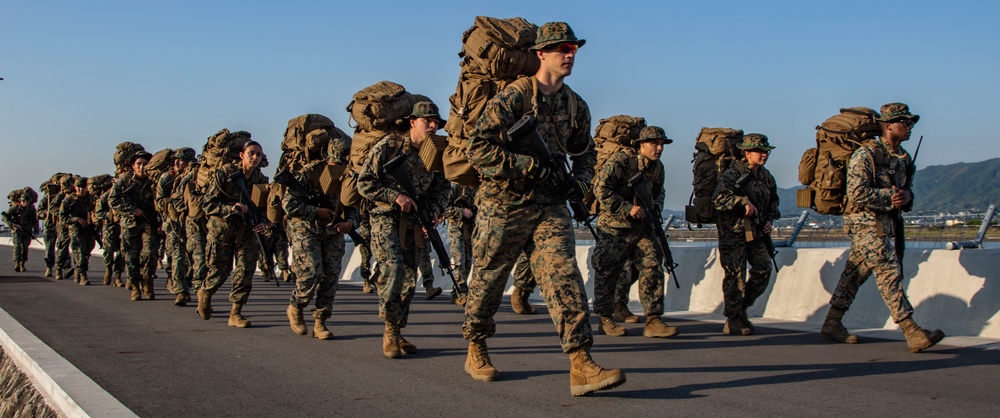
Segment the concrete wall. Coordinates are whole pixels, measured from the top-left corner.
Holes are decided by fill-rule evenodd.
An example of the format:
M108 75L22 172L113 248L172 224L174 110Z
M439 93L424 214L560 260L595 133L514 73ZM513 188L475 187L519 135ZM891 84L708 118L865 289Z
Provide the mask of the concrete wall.
M904 257L904 286L915 311L914 318L922 327L943 329L948 336L967 336L1000 339L1000 249L984 249L955 251L941 250L910 249ZM829 299L843 269L848 255L848 248L780 248L777 259L781 270L772 280L767 290L749 311L751 316L815 324L817 332L826 315ZM680 289L668 282L665 308L669 317L671 310L721 314L723 301L721 291L724 272L719 262L717 248L701 247L677 247L672 250L676 263ZM843 322L851 329L897 329L871 277L860 289L856 300ZM588 293L592 295L594 274L589 262L593 246L577 246L577 263L584 275ZM359 282L360 255L355 250L344 267L344 281ZM633 310L641 313L636 286L632 286L631 297ZM450 289L449 279L440 277L440 271L435 268L436 285ZM534 301L541 301L536 291Z
M952 250L909 249L904 258L904 286L915 311L914 319L924 328L940 328L949 336L984 337L1000 340L1000 249ZM817 331L825 316L830 296L844 267L848 253L848 248L779 248L778 263L782 270L772 280L767 290L749 311L751 316L816 324ZM673 249L680 289L668 283L665 307L668 316L670 311L685 311L722 314L721 282L724 274L718 259L717 247L678 247ZM861 288L854 304L843 320L850 329L896 328L878 292L873 276ZM577 263L584 275L588 293L592 295L594 273L589 264L593 246L577 246ZM349 245L350 257L343 267L343 281L359 283L360 254ZM450 281L435 267L436 285L451 289ZM635 285L631 297L633 311L641 312ZM10 237L1 237L0 245L10 245ZM38 243L32 242L32 248L42 248ZM537 291L532 300L540 301ZM95 248L94 255L100 254L100 249ZM436 266L436 257L431 257Z

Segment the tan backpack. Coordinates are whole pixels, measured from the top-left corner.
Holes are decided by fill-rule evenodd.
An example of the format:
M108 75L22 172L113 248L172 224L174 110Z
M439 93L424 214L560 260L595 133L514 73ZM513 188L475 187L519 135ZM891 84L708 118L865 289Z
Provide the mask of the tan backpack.
M817 147L805 150L799 165L799 181L808 187L797 191L796 202L798 207L812 207L818 214L843 215L846 203L846 181L847 163L854 151L864 143L880 135L881 128L877 120L878 114L874 109L864 107L840 108L840 113L829 118L816 128Z
M632 148L633 141L639 138L640 131L647 126L646 122L644 118L625 115L616 115L600 120L595 130L594 139L597 155L597 162L594 170L600 170L609 157L623 148Z
M150 179L158 180L161 175L166 172L172 167L174 159L173 156L173 150L169 148L165 148L153 154L146 167L146 172Z
M140 144L126 141L118 144L115 152L113 158L114 163L117 169L122 172L130 171L132 167L129 167L129 160L131 156L140 151L145 151L144 147Z
M685 219L689 222L699 224L712 223L716 222L716 212L713 202L714 193L720 176L733 162L742 158L742 154L738 146L741 142L743 137L743 131L738 129L703 127L697 137L695 147L696 151L693 156L693 190L688 204L685 208Z
M305 114L289 120L281 146L282 155L279 160L277 171L283 170L298 171L311 161L318 159L326 159L328 145L330 140L339 138L350 142L350 136L340 129L336 127L330 118L319 114Z
M239 154L244 144L251 140L251 133L244 131L231 132L227 129L222 129L215 134L209 137L202 151L203 160L199 165L199 169L196 178L196 185L203 194L205 189L217 171L227 164L231 163L235 163L239 161Z
M535 41L537 26L519 17L506 19L478 16L471 27L462 34L463 48L459 54L461 70L455 93L449 98L450 108L448 122L444 128L448 135L448 142L443 155L444 172L447 179L455 183L474 186L479 184L479 176L468 161L466 153L469 136L474 129L489 100L521 76L529 76L537 72L539 64L537 57L530 49Z

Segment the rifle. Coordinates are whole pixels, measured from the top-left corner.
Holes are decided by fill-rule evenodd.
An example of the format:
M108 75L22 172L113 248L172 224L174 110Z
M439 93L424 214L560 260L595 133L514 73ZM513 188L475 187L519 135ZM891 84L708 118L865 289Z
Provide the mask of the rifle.
M102 235L97 227L93 223L89 222L89 215L88 218L88 224L85 226L80 226L78 222L76 224L80 229L84 233L88 235L94 239L96 244L99 248L103 249L103 242ZM69 208L71 214L72 211L79 202L79 197L70 204Z
M412 221L421 225L439 259L439 268L451 278L456 293L460 296L466 295L468 291L467 286L460 285L456 280L449 256L435 225L426 209L411 180L405 166L406 154L401 154L386 162L383 168L386 173L394 179L403 190L403 194L413 198L417 205L417 210L405 213Z
M572 182L573 178L569 169L568 164L564 158L559 161L550 153L545 141L537 131L537 119L531 114L527 114L520 119L507 133L509 137L515 140L523 140L529 151L538 156L543 164L555 175L555 184L556 190L570 190L577 186ZM591 222L596 217L590 214L582 197L575 199L571 196L568 200L572 211L573 218L576 222L585 224L594 237L595 242L598 238Z
M338 204L331 199L328 195L321 193L313 193L298 181L290 171L283 170L276 174L274 178L275 183L281 184L296 193L305 196L306 203L310 205L331 210L338 214ZM360 234L356 229L352 229L346 234L357 244L367 247L368 243ZM333 221L334 224L346 221L345 217L336 217ZM343 208L347 210L348 206Z
M752 240L759 240L763 242L775 268L776 273L780 270L775 258L777 254L770 233L763 233L763 227L765 223L762 213L762 207L757 204L752 182L749 171L740 176L736 182L736 187L741 190L755 208L757 208L757 214L750 217L751 225Z
M159 216L159 213L151 206L145 203L143 199L138 195L138 191L135 183L131 183L121 194L131 197L134 203L138 209L142 210L143 216L151 226L154 226L153 230L158 230L162 228L162 220Z
M640 204L645 216L643 218L646 222L647 226L652 230L654 240L663 255L663 264L667 272L673 279L676 288L680 287L675 271L678 264L674 262L669 246L666 235L663 229L661 214L654 207L645 176L640 172L633 176L628 181L628 185L634 192L636 197Z
M246 224L253 228L263 223L266 224L266 219L257 206L253 204L251 197L246 187L245 178L242 170L237 170L228 177L227 181L235 186L239 192L240 196L240 203L247 207L244 218ZM267 237L264 233L253 231L263 255L262 263L265 269L274 275L274 256L270 246L264 243L269 242ZM280 287L280 280L274 280L276 287Z
M905 232L903 218L901 209L892 209L893 219L894 243L894 251L896 255L900 270L901 277L903 273L903 257L905 253ZM915 173L915 161L924 137L921 135L918 141L917 147L911 160L911 164L906 168L907 178L907 183L903 188L904 190L909 188L912 184L912 178ZM894 188L898 187L894 173L890 173L891 186Z

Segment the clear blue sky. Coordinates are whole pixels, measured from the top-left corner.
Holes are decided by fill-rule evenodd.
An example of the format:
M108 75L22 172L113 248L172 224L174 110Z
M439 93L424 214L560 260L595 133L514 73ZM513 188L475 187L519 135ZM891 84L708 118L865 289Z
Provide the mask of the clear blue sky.
M533 22L567 21L587 43L579 52L573 75L566 81L589 102L594 122L616 113L644 116L649 123L663 126L676 141L665 150L668 209L681 209L690 194L692 144L701 126L726 126L767 134L777 149L768 165L781 187L795 186L799 156L815 142L815 126L844 106L876 107L889 101L905 101L921 119L908 146L912 153L918 135L925 135L918 166L980 161L1000 156L995 136L1000 88L1000 2L872 1L565 2L506 1L484 6L483 2L197 1L164 2L3 0L0 9L0 101L0 193L28 185L35 188L55 171L72 172L88 176L111 171L114 146L124 140L140 142L150 151L187 146L199 149L207 137L222 128L250 131L274 162L287 120L303 113L324 113L347 131L345 107L355 91L385 78L402 84L411 91L427 95L444 108L457 80L461 36L478 14L499 17L521 16Z

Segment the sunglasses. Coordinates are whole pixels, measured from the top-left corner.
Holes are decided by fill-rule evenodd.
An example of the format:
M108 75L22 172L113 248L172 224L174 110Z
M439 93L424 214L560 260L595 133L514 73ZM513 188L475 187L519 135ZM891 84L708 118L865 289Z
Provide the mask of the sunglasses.
M572 54L577 52L579 48L579 45L572 43L567 42L563 42L558 44L553 47L549 48L549 50L558 52L564 54Z

